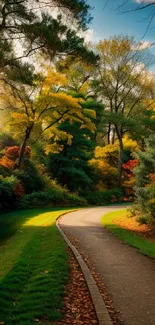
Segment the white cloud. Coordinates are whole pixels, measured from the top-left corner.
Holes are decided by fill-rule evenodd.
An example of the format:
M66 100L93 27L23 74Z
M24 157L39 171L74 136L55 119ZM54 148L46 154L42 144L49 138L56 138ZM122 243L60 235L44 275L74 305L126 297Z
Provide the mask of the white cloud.
M138 43L137 49L142 50L149 48L152 46L152 43L148 41L142 41Z
M142 4L149 4L150 2L150 4L155 2L154 0L135 0L137 3Z
M95 37L95 33L94 29L89 29L84 33L83 37L84 35L85 40L87 43L92 42L94 42Z
M82 32L78 33L79 37L83 37L84 38L86 43L91 43L95 44L93 43L98 43L100 39L95 30L93 29L89 29L85 32Z

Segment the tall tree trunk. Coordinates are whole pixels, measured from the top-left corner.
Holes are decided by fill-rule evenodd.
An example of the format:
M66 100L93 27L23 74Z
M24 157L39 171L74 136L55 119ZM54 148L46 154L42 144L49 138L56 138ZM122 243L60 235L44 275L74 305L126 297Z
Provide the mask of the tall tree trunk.
M112 139L112 143L114 146L115 140L115 129L113 129Z
M27 141L29 140L31 132L33 128L33 124L32 124L26 128L25 135L23 142L20 147L19 156L16 162L15 167L16 169L20 169L21 167L24 155L26 146L27 145Z
M108 146L111 142L111 123L109 121L108 130Z

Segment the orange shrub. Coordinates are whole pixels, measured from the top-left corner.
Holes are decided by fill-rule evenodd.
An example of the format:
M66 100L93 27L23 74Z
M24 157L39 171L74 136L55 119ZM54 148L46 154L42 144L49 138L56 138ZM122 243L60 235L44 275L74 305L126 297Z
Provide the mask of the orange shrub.
M19 157L20 147L18 146L12 146L14 147L10 147L6 148L5 153L6 157L8 157L10 159L15 160ZM28 159L29 157L30 159L31 149L28 145L25 149L25 155Z
M7 157L5 156L3 156L0 160L0 166L10 169L14 169L15 162Z
M19 150L20 150L19 146L12 146L14 147L10 147L6 148L5 153L6 157L13 160L17 159L19 155Z

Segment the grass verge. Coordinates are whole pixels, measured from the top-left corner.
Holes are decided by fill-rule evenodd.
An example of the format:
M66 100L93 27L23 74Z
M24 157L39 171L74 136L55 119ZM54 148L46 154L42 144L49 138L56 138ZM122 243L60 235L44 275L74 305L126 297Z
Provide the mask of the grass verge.
M35 210L30 210L11 213L4 215L6 223L3 221L3 227L4 233L1 231L3 239L3 245L0 246L0 324L15 325L30 325L40 323L43 325L53 324L62 317L61 310L63 303L64 287L68 280L69 271L68 268L68 255L66 250L66 246L57 229L55 223L56 218L63 213L73 210L73 209L40 209ZM14 231L14 235L4 242L5 238L11 236ZM8 229L5 228L8 224Z
M142 254L155 258L155 243L151 242L148 240L142 238L141 236L133 234L132 232L126 229L120 227L120 226L113 222L114 219L122 217L124 217L125 214L127 214L127 209L124 209L122 210L111 212L103 216L101 220L101 223L115 235L129 245L134 247L138 249Z

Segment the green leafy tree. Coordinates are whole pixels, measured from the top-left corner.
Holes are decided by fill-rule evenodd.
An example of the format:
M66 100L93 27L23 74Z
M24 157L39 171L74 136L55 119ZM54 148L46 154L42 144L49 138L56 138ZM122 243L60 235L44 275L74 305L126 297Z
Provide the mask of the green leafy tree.
M146 130L148 131L154 127L151 119L153 114L151 106L154 101L154 82L147 72L147 69L152 62L152 58L147 51L142 51L135 42L133 38L130 38L119 36L108 40L102 41L97 45L97 49L100 56L100 61L96 73L96 79L95 76L92 82L92 87L98 91L98 97L101 98L106 108L104 115L104 121L103 126L106 131L107 144L113 143L118 139L120 148L119 152L118 169L118 186L121 186L123 154L123 137L126 133L132 135L144 135Z
M85 109L85 115L82 106L82 100L78 98L74 98L63 91L67 82L66 78L60 74L49 68L44 76L42 76L42 79L37 81L33 88L32 87L22 86L17 88L16 84L12 84L12 89L5 87L5 90L3 94L3 101L12 118L10 124L14 129L15 132L20 140L21 144L16 166L19 168L21 167L25 149L33 134L36 141L44 133L50 137L52 133L57 131L58 124L68 120L72 123L75 121L79 121L83 123L83 127L94 130L94 124L91 120L91 111L89 116ZM63 90L60 92L60 87Z

